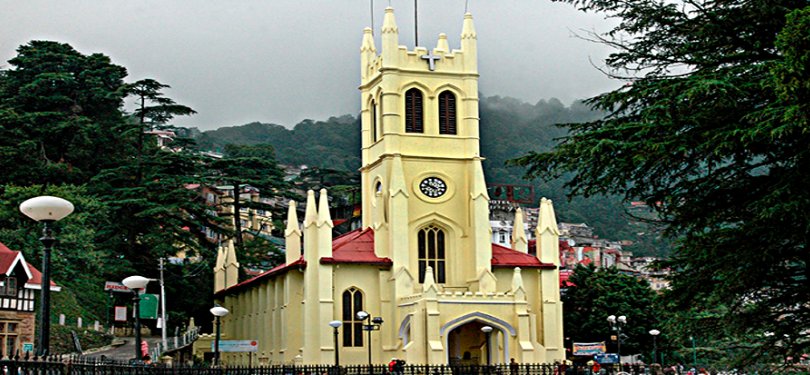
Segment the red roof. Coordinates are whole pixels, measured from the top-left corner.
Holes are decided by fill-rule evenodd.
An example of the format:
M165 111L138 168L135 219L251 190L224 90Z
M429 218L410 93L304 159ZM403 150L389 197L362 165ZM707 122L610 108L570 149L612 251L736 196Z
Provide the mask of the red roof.
M334 239L332 246L332 257L323 257L320 261L324 264L347 263L386 266L392 266L391 259L377 257L374 251L374 232L372 228L354 230Z
M306 262L302 257L288 264L283 264L275 267L256 276L215 293L215 295L220 295L232 292L264 279L287 272L288 270L298 268L296 267L306 268Z
M7 246L0 242L0 273L7 274L10 270L10 268L16 266L16 264L18 257L25 262L25 266L30 273L30 277L26 284L36 289L41 288L42 279L42 275L40 271L27 262L19 251L11 250ZM58 291L61 289L58 285L51 280L50 283L51 290Z
M507 267L512 268L516 267L527 268L534 268L553 269L557 268L554 264L541 262L537 257L524 253L493 243L492 246L492 256L491 265L494 267Z

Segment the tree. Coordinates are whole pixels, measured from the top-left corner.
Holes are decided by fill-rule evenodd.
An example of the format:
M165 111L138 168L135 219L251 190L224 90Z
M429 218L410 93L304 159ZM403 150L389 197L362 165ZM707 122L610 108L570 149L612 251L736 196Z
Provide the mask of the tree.
M616 351L616 342L611 342L611 337L618 333L611 330L606 318L611 315L623 315L627 317L628 322L622 329L622 351L625 355L645 350L652 345L652 339L647 332L652 329L661 329L661 311L658 307L656 294L644 280L620 273L615 267L596 269L593 265L585 266L579 265L569 279L570 285L562 297L564 320L564 330L566 337L570 337L573 342L595 342L606 341L611 351Z
M225 152L223 158L210 161L210 179L212 183L223 182L233 187L234 197L228 204L232 205L233 217L233 238L236 249L240 254L245 254L245 248L243 238L243 230L240 218L240 212L243 207L269 210L273 208L262 202L256 202L240 199L244 186L249 185L259 189L263 196L267 197L275 195L286 195L286 184L283 171L276 164L274 147L268 144L242 145L228 144L225 148Z
M50 183L82 183L113 161L119 159L120 152L117 127L121 124L121 112L123 79L127 70L111 63L109 58L101 54L83 55L67 44L49 41L33 41L18 48L18 55L8 61L13 68L0 72L0 154L7 157L0 159L0 171L8 182L20 185Z
M566 125L569 133L552 152L530 153L514 163L529 166L531 175L556 176L573 172L568 184L573 195L622 194L626 200L643 200L653 207L667 228L667 235L678 240L676 252L669 265L673 268L672 288L666 296L678 313L681 341L699 330L709 335L730 337L753 344L739 348L739 359L753 361L763 353L755 347L783 347L782 356L796 358L810 349L810 287L809 252L807 246L810 239L810 146L808 122L808 10L806 1L711 1L691 0L682 2L594 0L568 0L584 11L604 12L620 21L611 32L593 37L618 49L606 59L607 72L627 83L612 91L592 98L586 103L609 114L601 120Z

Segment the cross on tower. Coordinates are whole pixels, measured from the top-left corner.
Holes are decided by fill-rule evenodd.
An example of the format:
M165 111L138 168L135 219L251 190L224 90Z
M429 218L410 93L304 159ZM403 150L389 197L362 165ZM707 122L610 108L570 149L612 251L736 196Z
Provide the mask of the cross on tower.
M435 55L430 50L429 53L425 55L422 55L421 58L428 61L429 68L430 72L435 70L435 61L441 59L441 56Z

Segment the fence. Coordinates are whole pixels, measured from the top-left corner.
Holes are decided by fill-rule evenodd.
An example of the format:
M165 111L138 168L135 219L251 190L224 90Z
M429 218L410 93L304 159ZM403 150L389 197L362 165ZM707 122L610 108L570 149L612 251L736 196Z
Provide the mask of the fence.
M333 365L275 365L256 367L225 366L216 368L201 365L197 366L180 365L168 366L156 364L147 365L143 364L113 362L74 356L54 356L32 360L0 360L0 369L3 375L567 375L592 374L590 367L552 364L519 364L511 366L507 364L490 366L474 365L406 365L398 371L388 372L388 365L350 365L337 368ZM651 373L648 368L638 365L623 368L627 373L637 375ZM618 368L603 367L601 374L618 374Z

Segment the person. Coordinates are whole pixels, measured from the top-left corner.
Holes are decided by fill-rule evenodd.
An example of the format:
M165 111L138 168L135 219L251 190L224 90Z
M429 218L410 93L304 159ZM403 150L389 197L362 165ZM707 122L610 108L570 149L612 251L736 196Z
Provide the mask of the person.
M150 355L147 355L143 356L143 363L146 365L150 365L152 364L152 360Z
M404 371L405 361L401 359L396 359L395 361L393 374L400 375L404 374Z
M393 373L395 372L395 368L397 363L397 359L395 358L391 358L390 362L388 363L388 367L389 373Z
M593 361L593 364L591 369L593 374L600 374L601 370L601 365L599 362L595 361Z
M519 365L516 361L515 358L510 358L509 368L510 370L510 375L517 375L519 371Z

